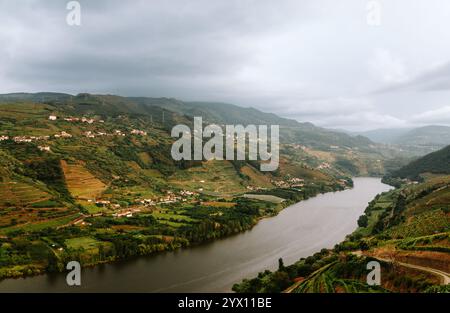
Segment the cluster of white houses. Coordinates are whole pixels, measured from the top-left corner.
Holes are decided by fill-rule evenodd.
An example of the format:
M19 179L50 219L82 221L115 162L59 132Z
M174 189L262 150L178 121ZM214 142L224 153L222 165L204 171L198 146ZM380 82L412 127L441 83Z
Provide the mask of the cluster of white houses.
M92 118L82 117L81 118L75 117L66 117L62 120L69 122L79 122L91 124L96 123L94 122L104 123L104 120L96 120ZM59 118L55 115L50 115L48 118L50 120L55 121Z
M104 120L96 120L92 118L83 117L79 118L80 117L67 117L63 118L64 121L73 122L78 122L92 124L96 122L103 123L104 123ZM87 137L92 138L96 136L100 136L113 135L113 134L109 134L102 132L100 132L96 134L90 131L89 131L85 133L86 138ZM131 129L131 134L136 135L146 136L147 132L142 130L134 129L132 131ZM126 135L119 130L114 130L114 134L120 136L124 136ZM55 115L50 115L48 119L54 121L58 119L59 118Z
M299 187L303 187L304 185L304 179L295 177L291 178L289 178L285 180L273 180L271 181L276 187L281 188Z
M331 167L332 166L328 163L326 162L324 162L320 164L317 168L318 170L325 169L330 169Z
M184 202L188 201L190 197L198 196L198 193L191 191L183 190L179 192L178 191L178 195L171 191L167 191L167 195L162 197L151 199L139 199L135 200L135 204L139 204L146 207L150 206L154 206L160 204L167 204L179 202ZM118 217L127 216L133 213L141 210L138 208L125 208L121 209L121 204L113 203L109 200L97 199L88 199L87 201L90 203L94 203L98 206L113 209L118 211L113 214L114 217Z
M0 137L0 141L10 140L10 139L17 143L30 143L36 141L46 141L48 140L52 137L47 135L45 136L17 136L11 137L3 135L1 136ZM55 138L70 138L73 136L65 131L61 131L61 132L54 135L52 136Z
M0 135L0 142L8 140L12 140L17 143L30 143L36 141L46 141L51 139L51 137L58 138L71 138L74 136L66 131L62 131L52 136L16 136L12 137L5 135ZM127 135L120 130L114 130L114 132L112 133L88 131L84 132L83 135L88 138L94 138L100 136L121 136L123 137ZM64 118L64 120L69 121L78 121L85 122L91 124L96 121L93 119L89 119L84 117L80 118L72 117ZM133 135L146 136L147 132L142 130L136 129L132 129L130 133ZM46 146L39 146L38 148L42 151L50 151L50 147ZM50 115L48 120L55 120L58 118L54 115ZM99 122L103 122L103 120L99 120Z

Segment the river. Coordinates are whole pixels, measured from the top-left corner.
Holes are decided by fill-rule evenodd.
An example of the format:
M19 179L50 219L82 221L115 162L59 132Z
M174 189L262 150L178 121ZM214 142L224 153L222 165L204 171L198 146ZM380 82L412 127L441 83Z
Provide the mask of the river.
M233 284L247 277L251 277L266 269L276 269L280 256L287 266L302 257L308 256L324 248L330 248L341 241L357 227L356 221L371 200L379 193L391 189L389 185L382 184L379 178L354 178L354 189L319 195L286 208L275 217L263 219L251 230L230 237L187 249L98 266L82 270L82 287L67 287L64 274L43 275L22 279L11 279L0 282L0 292L225 292L230 291Z

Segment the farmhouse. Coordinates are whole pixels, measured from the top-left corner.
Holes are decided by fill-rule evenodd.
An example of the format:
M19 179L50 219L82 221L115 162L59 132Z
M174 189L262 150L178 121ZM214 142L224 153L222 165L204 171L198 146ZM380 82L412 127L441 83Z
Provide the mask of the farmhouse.
M72 135L64 131L61 131L61 133L57 134L54 135L55 138L71 138L72 136Z
M49 152L51 151L49 146L38 146L38 148L40 151L44 151Z
M131 134L139 135L144 136L148 135L147 134L147 132L141 130L133 129L131 132Z

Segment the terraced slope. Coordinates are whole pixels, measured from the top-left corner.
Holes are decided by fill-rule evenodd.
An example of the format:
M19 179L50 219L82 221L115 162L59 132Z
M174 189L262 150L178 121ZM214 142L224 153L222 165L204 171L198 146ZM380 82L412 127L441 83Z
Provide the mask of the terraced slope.
M17 206L26 207L38 202L50 199L51 195L47 192L44 191L29 183L27 183L17 180L13 180L9 178L4 178L4 180L0 182L0 207Z
M81 163L70 164L62 159L61 164L68 189L74 198L83 199L94 199L100 196L107 186L88 171Z

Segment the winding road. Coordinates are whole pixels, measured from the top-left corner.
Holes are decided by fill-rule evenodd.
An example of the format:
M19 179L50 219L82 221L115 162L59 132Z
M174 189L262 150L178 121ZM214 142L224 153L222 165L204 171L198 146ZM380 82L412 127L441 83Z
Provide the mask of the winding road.
M440 270L433 268L416 265L414 264L401 262L394 260L387 259L376 257L370 256L373 258L377 259L377 260L386 262L390 263L394 263L398 265L418 270L430 273L440 277L441 279L441 285L445 285L450 284L450 274Z

